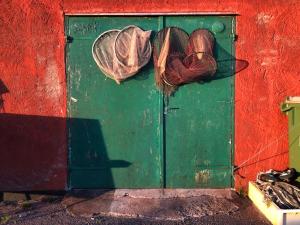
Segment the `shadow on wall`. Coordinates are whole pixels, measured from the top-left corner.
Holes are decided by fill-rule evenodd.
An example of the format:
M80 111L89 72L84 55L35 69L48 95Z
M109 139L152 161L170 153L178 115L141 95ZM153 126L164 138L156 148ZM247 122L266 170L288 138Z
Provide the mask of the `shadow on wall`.
M0 113L0 128L1 132L0 139L0 153L1 157L0 170L0 191L37 191L60 190L65 190L67 186L67 139L66 135L67 127L67 119L63 118L42 116L34 116ZM110 168L113 167L127 167L131 164L123 160L109 160L106 151L104 142L102 137L100 125L96 119L68 119L71 126L78 126L78 132L73 134L73 142L71 151L77 151L70 160L71 170L82 172L80 169L83 161L89 161L88 167L92 172L96 168L100 169L101 173L96 173L94 178L96 182L100 180L113 188L114 184ZM76 143L85 141L84 148L76 148ZM82 158L90 160L81 160Z
M249 66L249 62L245 60L236 58L231 54L229 53L223 48L218 44L216 44L214 55L216 57L217 65L217 71L215 75L213 77L205 79L204 82L209 82L215 80L222 79L233 76L244 70ZM200 81L199 83L203 83L203 80L202 82ZM218 51L215 50L218 49Z
M3 95L9 92L8 88L7 88L1 79L0 80L0 112L4 112L5 110L4 106L4 102Z

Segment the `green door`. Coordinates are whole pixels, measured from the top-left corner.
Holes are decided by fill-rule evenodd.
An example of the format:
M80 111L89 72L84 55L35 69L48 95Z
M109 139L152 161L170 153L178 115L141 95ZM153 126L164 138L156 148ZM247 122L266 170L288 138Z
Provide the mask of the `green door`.
M159 119L160 115L159 100L160 96L154 87L153 68L150 62L138 75L119 85L104 76L97 67L92 56L92 44L99 34L110 29L120 29L131 24L135 24L147 30L158 30L158 19L147 17L67 17L67 34L72 38L67 46L68 101L69 117L69 188L125 188L146 187L153 188L161 186L160 171L161 164Z
M169 26L182 27L189 33L198 28L203 28L212 31L222 31L214 34L216 40L214 56L215 54L218 64L218 71L214 80L204 83L195 83L186 85L179 88L177 92L165 101L165 124L166 128L165 139L165 155L166 160L165 175L165 183L166 187L183 188L208 187L231 187L232 164L231 153L232 149L233 107L233 92L234 88L233 79L233 63L232 56L233 52L232 17L225 17L209 16L201 17L189 16L179 17L165 17L165 26Z
M66 60L68 87L68 105L69 155L69 188L141 188L180 187L184 188L207 187L231 187L232 160L233 94L233 45L232 38L234 17L204 16L142 17L66 17L66 33L68 37ZM216 41L215 55L218 62L218 67L217 79L201 84L196 83L183 86L171 97L163 96L155 87L153 65L152 61L135 76L118 85L112 80L105 78L96 65L91 54L91 49L93 42L100 33L112 29L119 29L132 24L139 26L145 30L152 30L152 39L157 31L165 26L178 26L190 33L197 28L214 29Z

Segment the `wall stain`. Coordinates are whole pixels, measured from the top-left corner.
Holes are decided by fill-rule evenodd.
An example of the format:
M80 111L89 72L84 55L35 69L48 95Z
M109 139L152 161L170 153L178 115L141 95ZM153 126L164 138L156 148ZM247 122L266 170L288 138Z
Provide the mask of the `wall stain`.
M196 171L195 178L196 183L201 184L207 184L210 178L210 171L208 169L204 169L206 170L202 170L197 172Z

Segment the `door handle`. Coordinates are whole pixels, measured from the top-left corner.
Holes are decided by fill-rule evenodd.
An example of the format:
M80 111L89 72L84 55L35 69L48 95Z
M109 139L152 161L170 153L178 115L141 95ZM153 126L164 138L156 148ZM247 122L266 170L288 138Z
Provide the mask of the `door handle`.
M165 107L164 114L166 114L172 111L180 109L179 107Z

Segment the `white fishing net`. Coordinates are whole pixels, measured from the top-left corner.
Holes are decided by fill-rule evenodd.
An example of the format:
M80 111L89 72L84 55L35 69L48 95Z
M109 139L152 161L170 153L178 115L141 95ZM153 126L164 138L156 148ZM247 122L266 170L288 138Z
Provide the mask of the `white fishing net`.
M150 37L151 31L144 31L138 27L133 25L130 25L121 30L110 30L103 33L96 39L93 45L92 50L93 57L98 66L105 75L110 78L115 80L118 84L125 79L134 75L144 66L148 63L151 57L152 49L150 41Z

